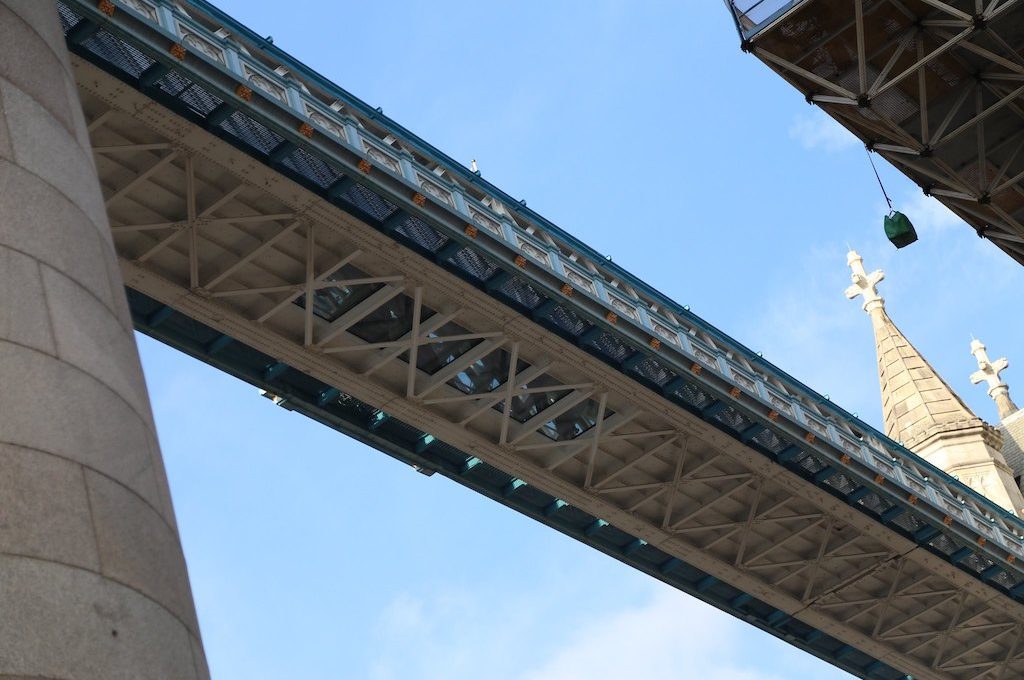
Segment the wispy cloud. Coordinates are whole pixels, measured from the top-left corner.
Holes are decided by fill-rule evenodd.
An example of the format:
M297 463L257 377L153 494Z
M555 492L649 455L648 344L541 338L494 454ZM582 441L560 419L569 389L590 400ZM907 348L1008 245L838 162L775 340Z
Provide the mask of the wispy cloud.
M756 338L756 349L763 351L766 359L850 411L857 412L867 420L876 420L880 412L870 324L860 310L860 303L847 300L843 293L850 281L845 259L846 243L838 239L813 246L800 256L792 258L786 280L772 280L763 291L762 305L743 330L744 337ZM883 254L859 248L870 269L884 266Z
M557 654L520 676L522 680L589 680L595 678L701 678L705 680L773 680L779 676L749 667L750 660L736 655L735 650L741 647L738 632L724 614L711 611L706 605L665 588L659 588L649 602L594 621L571 634Z
M909 195L896 208L908 216L914 225L919 234L944 231L952 227L966 228L965 222L934 198L916 192Z
M489 599L485 588L468 587L463 591L457 592L452 590L410 591L398 594L382 610L374 627L372 649L387 652L374 654L369 660L368 675L375 680L398 680L404 678L418 678L424 680L451 680L486 676L495 680L514 678L512 665L495 665L497 660L521 658L533 636L528 613L522 608L523 602ZM486 668L491 669L485 674L481 671Z
M798 115L789 128L789 136L810 151L819 149L829 153L839 152L857 146L860 142L855 136L831 118L817 108L811 112Z
M401 595L382 611L378 624L380 648L402 651L374 661L369 673L377 680L388 680L407 677L456 679L486 677L492 680L590 680L604 678L701 678L705 680L780 680L787 677L845 678L842 672L823 669L821 663L780 641L774 641L699 601L657 582L633 605L580 617L580 626L552 627L545 624L544 610L548 603L533 596L485 601L469 592L458 594ZM737 649L749 650L749 655L736 654Z

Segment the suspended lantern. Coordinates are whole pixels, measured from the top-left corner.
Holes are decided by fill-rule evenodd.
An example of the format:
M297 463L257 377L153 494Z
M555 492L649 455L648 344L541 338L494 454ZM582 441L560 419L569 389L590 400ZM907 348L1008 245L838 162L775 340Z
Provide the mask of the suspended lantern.
M890 211L883 219L884 230L887 238L897 249L910 245L918 240L918 236L909 218L901 212L894 210L890 199L881 180L871 154L870 144L867 148L869 160L879 185Z
M902 213L897 211L893 211L884 217L884 230L887 238L897 249L902 248L913 243L918 240L917 234L910 220Z

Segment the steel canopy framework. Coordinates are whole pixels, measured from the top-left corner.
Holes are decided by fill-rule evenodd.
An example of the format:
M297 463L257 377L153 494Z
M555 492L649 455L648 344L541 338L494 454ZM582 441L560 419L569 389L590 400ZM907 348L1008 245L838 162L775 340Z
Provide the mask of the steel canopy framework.
M748 0L730 2L743 46L883 157L972 226L979 236L988 238L1018 262L1024 263L1024 43L1024 2L1018 0Z
M65 0L60 7L137 328L264 388L278 401L429 471L438 471L732 613L861 677L894 680L909 672L918 678L1014 677L1024 671L1024 523L889 440L647 286L365 105L278 52L203 2L188 3L189 14L165 2L125 0L108 16L90 2Z

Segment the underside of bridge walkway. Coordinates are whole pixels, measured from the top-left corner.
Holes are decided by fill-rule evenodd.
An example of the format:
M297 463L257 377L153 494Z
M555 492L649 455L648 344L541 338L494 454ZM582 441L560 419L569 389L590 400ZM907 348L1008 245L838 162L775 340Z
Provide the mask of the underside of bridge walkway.
M743 47L798 90L809 102L819 107L967 223L1016 260L1024 264L1024 4L1019 0L726 0L736 20Z

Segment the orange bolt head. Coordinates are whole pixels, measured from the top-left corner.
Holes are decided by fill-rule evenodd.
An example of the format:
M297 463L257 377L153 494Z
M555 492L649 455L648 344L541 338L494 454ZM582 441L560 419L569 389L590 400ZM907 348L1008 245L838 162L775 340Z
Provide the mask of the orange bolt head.
M525 268L527 264L527 261L525 257L521 255L517 255L514 261L515 265L521 268Z
M780 414L776 411L773 410L768 413L768 419L773 422L776 422L778 419Z
M978 537L977 542L979 546L983 547L985 546L987 541L984 537Z
M298 130L299 133L308 138L312 138L314 134L314 128L307 123L304 122L299 125Z
M874 478L875 483L880 485L884 485L885 481L885 478L880 474L876 474Z
M235 92L238 97L246 101L251 101L253 96L253 90L247 86L243 84L238 84L236 87Z
M426 201L426 197L418 192L413 195L412 200L414 204L421 207L425 205Z
M568 283L563 283L560 290L561 290L562 294L568 297L572 296L574 292L574 288Z
M115 11L115 7L114 3L110 0L100 0L97 4L97 9L103 14L107 16L112 16Z
M661 340L657 338L651 338L648 343L651 348L655 350L660 349L661 345Z
M943 518L943 523L948 526L949 526L953 523L953 519L951 516L947 515Z
M617 324L618 317L616 313L610 311L606 313L605 317L608 322L612 324Z
M700 375L703 371L703 367L697 363L693 362L690 368L691 372L696 375Z
M372 166L369 161L365 159L361 159L358 164L358 169L365 174L369 174L371 172Z
M169 53L177 59L180 60L184 60L187 52L184 46L178 43L173 43L169 49Z
M814 443L816 439L815 434L809 432L805 434L804 438L807 443Z
M466 225L464 228L464 233L469 237L475 239L478 234L478 230L475 226L471 225Z
M919 500L917 496L911 493L908 497L908 502L912 505L917 505L918 501Z
M734 398L738 398L741 394L741 390L737 387L732 387L729 392L730 396Z
M851 457L847 454L843 454L840 458L840 462L843 464L847 464L851 461Z

